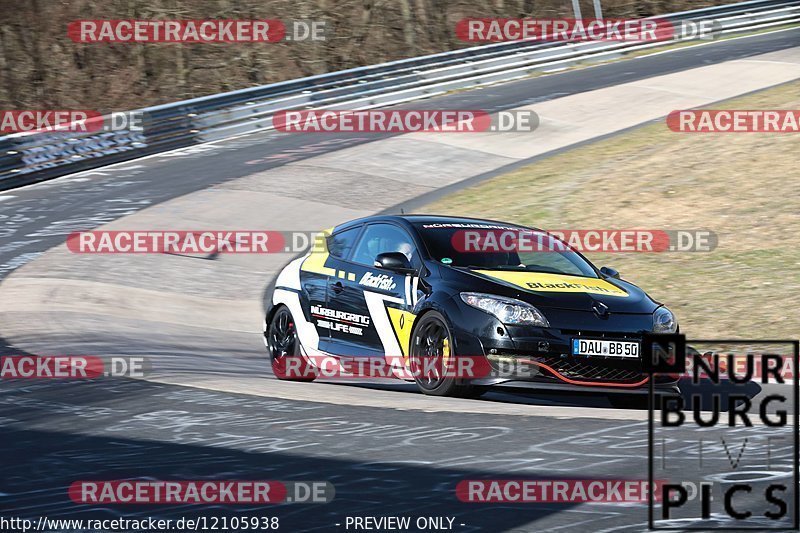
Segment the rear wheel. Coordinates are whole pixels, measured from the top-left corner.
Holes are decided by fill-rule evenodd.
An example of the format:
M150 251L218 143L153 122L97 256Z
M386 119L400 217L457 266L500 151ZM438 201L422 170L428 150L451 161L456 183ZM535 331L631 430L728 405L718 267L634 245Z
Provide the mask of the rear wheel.
M292 381L309 382L314 380L317 376L315 369L301 354L299 340L297 336L296 324L291 313L287 307L281 305L275 312L266 328L265 335L273 373L278 379Z
M452 353L453 340L452 335L442 315L435 311L430 311L423 316L415 327L411 339L410 355L412 372L417 385L424 394L436 396L445 396L467 398L477 398L485 392L488 388L459 383L459 378L446 371L451 358L456 356Z

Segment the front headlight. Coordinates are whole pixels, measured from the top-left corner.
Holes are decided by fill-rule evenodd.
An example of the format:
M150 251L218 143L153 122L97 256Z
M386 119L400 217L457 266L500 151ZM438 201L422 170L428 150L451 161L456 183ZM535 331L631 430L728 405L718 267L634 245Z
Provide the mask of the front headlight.
M549 327L549 323L542 313L538 309L531 305L522 301L505 297L479 293L464 292L460 294L462 300L467 304L495 316L504 324L523 325L532 325L542 327Z
M655 310L653 317L653 333L676 333L678 325L676 318L670 310L662 306Z

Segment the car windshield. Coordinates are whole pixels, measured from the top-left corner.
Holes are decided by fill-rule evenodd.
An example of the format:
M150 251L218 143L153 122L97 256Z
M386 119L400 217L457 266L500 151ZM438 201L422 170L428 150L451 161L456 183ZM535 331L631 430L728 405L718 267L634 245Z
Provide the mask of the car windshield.
M599 277L591 264L569 248L567 244L544 232L519 227L476 223L417 223L415 226L431 257L438 262L451 266L475 269L526 271L581 276L596 278Z

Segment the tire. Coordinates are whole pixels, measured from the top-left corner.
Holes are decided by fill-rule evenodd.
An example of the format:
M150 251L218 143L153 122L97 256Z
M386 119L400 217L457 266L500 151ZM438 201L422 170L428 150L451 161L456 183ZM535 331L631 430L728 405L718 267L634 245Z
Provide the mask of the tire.
M303 382L312 382L317 376L316 369L302 356L294 319L287 306L281 305L275 311L265 330L265 338L273 372L276 377L281 380Z
M486 392L487 388L459 383L457 376L447 375L443 376L434 374L448 358L455 356L450 352L453 345L453 337L443 316L435 311L430 311L422 316L414 328L411 338L410 354L415 382L422 393L427 395L466 398L477 398ZM431 362L423 367L415 366L415 362L423 359Z

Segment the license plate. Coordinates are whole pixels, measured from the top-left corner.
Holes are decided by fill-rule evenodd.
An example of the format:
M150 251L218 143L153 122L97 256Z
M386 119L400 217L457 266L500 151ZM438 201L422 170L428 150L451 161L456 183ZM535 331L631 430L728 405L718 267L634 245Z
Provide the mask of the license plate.
M639 342L606 340L584 339L573 339L572 346L572 355L579 355L598 356L611 357L636 358L639 356Z

